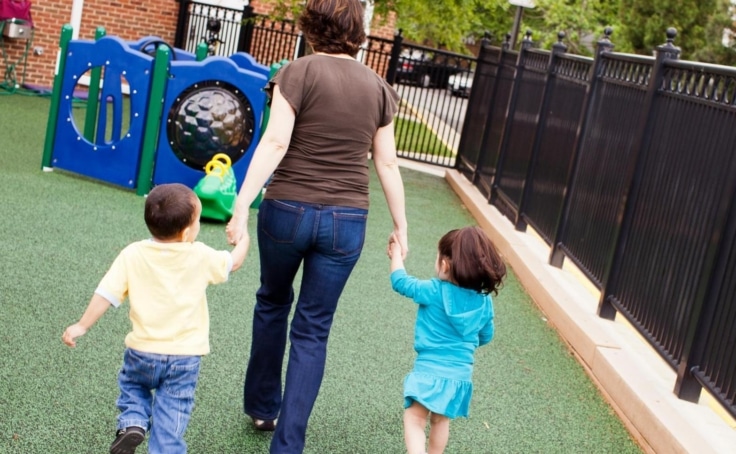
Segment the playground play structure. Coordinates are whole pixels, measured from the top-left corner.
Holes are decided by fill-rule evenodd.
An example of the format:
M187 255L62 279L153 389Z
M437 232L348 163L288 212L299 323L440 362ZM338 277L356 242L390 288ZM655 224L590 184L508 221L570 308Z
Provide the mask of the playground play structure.
M72 27L66 24L61 30L58 68L54 80L42 162L43 171L59 169L134 190L139 195L146 195L154 185L177 182L194 188L210 173L229 186L223 192L239 189L261 134L261 125L267 112L264 88L270 76L282 63L267 67L258 63L250 54L236 53L229 57L208 56L207 43L201 43L195 54L171 47L156 37L146 37L134 42L127 42L115 36L106 36L103 28L97 28L95 40L72 40ZM75 117L75 105L86 96L86 109L83 120ZM89 88L80 93L82 79L89 80ZM226 204L220 208L224 220L228 217Z

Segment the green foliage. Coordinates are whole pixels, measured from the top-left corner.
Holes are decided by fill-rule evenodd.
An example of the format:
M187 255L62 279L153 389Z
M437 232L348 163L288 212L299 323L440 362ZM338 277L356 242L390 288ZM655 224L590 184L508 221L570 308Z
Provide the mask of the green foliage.
M557 0L536 0L536 8L524 10L523 28L533 30L533 40L543 48L550 48L558 39L558 33L563 32L565 36L563 41L568 47L567 52L582 55L592 55L594 48L594 44L602 36L604 28L611 25L615 28L618 21L616 15L618 9L613 7L614 2L603 0L573 0L569 1Z
M383 2L376 1L376 11L383 16L390 10L396 12L397 20L397 28L401 29L404 37L409 40L431 46L440 47L459 52L467 52L464 42L469 38L474 39L481 39L485 32L489 32L497 43L503 40L504 35L510 31L513 19L512 7L507 0L452 0L428 2L424 0L392 0Z
M611 26L614 31L612 38L616 51L651 55L654 49L665 42L667 27L674 27L679 31L674 43L682 49L682 59L730 65L736 64L736 50L722 45L723 30L732 26L730 0L536 0L534 9L524 9L518 41L525 30L531 30L533 39L539 47L549 49L558 39L558 33L565 33L563 41L571 54L592 55L596 42L603 34L604 27ZM512 29L516 8L506 0L374 0L374 11L377 16L384 18L395 12L397 29L401 29L405 39L433 47L439 47L458 52L468 52L465 42L479 39L488 31L494 44L499 44ZM284 0L274 0L278 11L292 18L304 4L300 1Z
M617 46L624 50L642 54L651 54L652 50L666 40L665 32L668 27L673 27L679 32L674 43L682 49L682 58L712 63L722 63L729 64L735 62L731 51L722 45L723 30L731 25L728 0L687 0L683 1L659 0L650 1L632 0L620 0L620 17L623 25L621 37L616 40Z

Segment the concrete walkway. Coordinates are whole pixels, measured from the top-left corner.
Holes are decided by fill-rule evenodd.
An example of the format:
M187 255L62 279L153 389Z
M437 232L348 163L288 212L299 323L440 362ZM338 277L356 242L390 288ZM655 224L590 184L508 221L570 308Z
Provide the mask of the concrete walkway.
M673 392L676 374L624 320L610 321L597 317L598 293L579 272L568 266L559 269L546 264L550 248L535 234L516 231L509 220L501 215L464 176L454 170L443 170L445 178L480 225L490 236L532 298L569 346L597 386L630 431L646 452L662 454L679 453L715 454L736 453L736 424L703 390L700 403L696 404L677 399ZM415 164L405 164L409 167L420 168Z

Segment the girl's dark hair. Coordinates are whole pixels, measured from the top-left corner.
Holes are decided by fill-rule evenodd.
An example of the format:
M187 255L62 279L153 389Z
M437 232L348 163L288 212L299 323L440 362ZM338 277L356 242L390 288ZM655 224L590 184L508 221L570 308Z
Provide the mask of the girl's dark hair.
M466 227L448 232L439 240L438 251L440 256L449 262L450 276L454 283L464 288L472 289L485 294L492 293L497 294L497 290L501 287L502 281L506 274L506 266L491 241L482 229L478 227Z
M363 20L364 12L359 0L308 0L304 9L298 20L298 26L303 32L307 41L315 52L322 52L330 54L337 54L344 53L354 57L362 44L366 39Z
M145 202L144 217L147 227L154 238L161 240L174 239L195 220L196 208L196 196L192 190L184 185L175 183L173 184L165 184L154 187L148 195Z

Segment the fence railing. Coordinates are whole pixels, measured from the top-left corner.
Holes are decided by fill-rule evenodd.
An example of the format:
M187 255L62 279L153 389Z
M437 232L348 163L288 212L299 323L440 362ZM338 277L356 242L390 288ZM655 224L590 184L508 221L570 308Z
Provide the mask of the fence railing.
M598 315L612 319L618 312L627 318L677 373L675 392L680 398L696 401L705 386L732 415L736 416L736 160L733 150L736 134L736 69L679 60L679 49L674 46L675 29L667 30L667 42L656 49L656 58L614 53L608 28L593 59L564 54L563 35L551 51L534 49L528 34L517 53L483 43L456 166L520 231L531 225L551 247L550 264L560 267L565 257L575 263L601 291Z
M180 0L179 12L174 46L192 53L196 53L196 49L199 43L204 42L208 43L211 55L229 56L239 51L243 44L242 24L244 19L244 10L235 9L190 1Z

